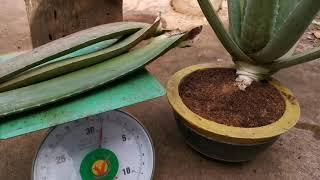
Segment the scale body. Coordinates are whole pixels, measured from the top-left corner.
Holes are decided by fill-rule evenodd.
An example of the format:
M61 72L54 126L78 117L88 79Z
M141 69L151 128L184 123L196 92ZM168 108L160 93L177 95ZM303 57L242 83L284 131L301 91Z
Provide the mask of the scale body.
M35 158L32 173L32 180L78 180L82 179L87 180L96 179L107 180L111 179L128 180L152 180L155 163L155 154L152 141L146 129L134 118L130 115L121 111L114 110L85 118L75 121L60 125L52 129L42 143Z

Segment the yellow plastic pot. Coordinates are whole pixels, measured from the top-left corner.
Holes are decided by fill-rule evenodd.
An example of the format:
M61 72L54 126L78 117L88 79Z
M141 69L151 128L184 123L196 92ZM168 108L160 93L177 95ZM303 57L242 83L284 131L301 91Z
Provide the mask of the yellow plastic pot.
M280 119L273 123L265 126L252 128L245 128L229 126L221 124L215 122L201 117L190 110L188 108L183 102L179 95L179 86L182 80L191 73L198 70L212 68L234 68L230 65L229 67L210 64L201 64L188 67L179 71L172 76L168 82L167 87L167 97L174 111L176 119L179 129L186 141L192 148L206 156L214 159L231 162L239 162L251 160L258 154L274 143L280 135L286 132L296 124L300 116L300 110L299 103L290 90L280 84L280 82L274 79L267 81L278 90L284 98L286 107L283 115Z

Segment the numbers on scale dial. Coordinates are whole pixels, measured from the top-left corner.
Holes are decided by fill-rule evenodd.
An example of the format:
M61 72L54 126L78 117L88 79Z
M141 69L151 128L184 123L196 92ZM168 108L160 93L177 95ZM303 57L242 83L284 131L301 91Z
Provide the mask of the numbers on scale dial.
M127 137L124 133L122 136L122 140L123 142L127 141Z
M89 127L85 129L86 133L86 135L90 135L94 134L95 130L96 129L92 126L90 127Z
M58 165L64 163L66 160L65 154L63 154L61 155L56 157L56 164Z
M130 174L131 172L131 171L130 167L125 167L127 168L122 169L123 174L126 175Z

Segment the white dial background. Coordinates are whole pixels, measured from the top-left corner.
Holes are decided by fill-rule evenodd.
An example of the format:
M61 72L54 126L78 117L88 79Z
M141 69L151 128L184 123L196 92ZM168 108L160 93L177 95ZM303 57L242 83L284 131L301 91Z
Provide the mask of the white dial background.
M154 152L151 140L143 127L132 117L120 111L111 111L94 116L58 126L51 131L41 146L34 162L33 175L33 180L81 180L80 171L80 166L83 159L88 153L98 148L101 140L101 147L110 150L116 154L119 162L119 170L115 179L122 180L149 180L152 178L154 166ZM100 132L102 128L102 138L100 138Z

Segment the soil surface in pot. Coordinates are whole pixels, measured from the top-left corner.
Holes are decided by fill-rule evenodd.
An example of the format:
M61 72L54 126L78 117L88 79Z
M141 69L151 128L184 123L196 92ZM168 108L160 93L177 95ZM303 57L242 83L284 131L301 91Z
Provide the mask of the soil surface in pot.
M285 102L279 91L267 82L254 82L244 91L240 90L235 84L236 72L234 69L221 68L213 68L211 69L199 70L192 73L183 79L179 87L179 93L183 102L190 110L204 118L222 124L231 126L248 128L251 127L258 127L270 124L278 120L283 114L285 110Z

